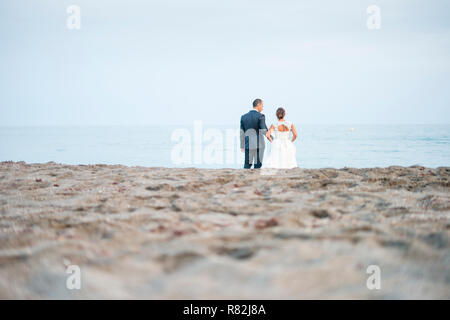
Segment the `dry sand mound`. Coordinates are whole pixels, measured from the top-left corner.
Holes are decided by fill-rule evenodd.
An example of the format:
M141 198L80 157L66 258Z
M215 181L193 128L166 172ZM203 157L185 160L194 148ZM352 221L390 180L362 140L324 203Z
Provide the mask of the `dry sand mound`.
M265 176L262 171L152 168L99 165L80 166L2 162L0 166L0 298L276 298L450 298L450 168L397 167L362 169L302 169L284 170ZM81 267L82 285L81 290L67 290L66 285L66 267L69 263ZM378 265L381 270L381 290L369 290L366 285L368 265Z

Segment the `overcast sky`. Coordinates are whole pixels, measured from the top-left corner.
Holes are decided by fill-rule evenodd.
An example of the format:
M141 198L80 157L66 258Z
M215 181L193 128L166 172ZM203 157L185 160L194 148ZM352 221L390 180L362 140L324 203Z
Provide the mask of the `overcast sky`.
M77 125L192 124L194 120L220 124L238 123L240 115L250 109L253 98L263 98L269 121L274 118L275 109L282 105L287 111L287 119L299 124L320 123L352 124L367 123L450 123L450 0L341 0L304 1L296 0L175 0L69 0L0 0L0 125ZM68 30L66 8L73 3L81 7L81 30ZM381 30L369 30L366 25L368 5L377 4L381 10Z

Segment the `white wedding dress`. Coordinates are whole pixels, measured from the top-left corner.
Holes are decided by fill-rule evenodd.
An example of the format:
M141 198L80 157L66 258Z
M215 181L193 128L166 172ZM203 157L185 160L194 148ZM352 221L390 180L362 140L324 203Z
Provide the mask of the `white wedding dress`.
M298 167L296 157L296 148L292 141L291 141L292 123L285 121L278 121L278 123L274 124L274 130L272 133L273 140L270 148L270 152L263 162L262 168L287 169L294 168ZM285 126L290 129L287 131L279 131L278 127L281 125Z

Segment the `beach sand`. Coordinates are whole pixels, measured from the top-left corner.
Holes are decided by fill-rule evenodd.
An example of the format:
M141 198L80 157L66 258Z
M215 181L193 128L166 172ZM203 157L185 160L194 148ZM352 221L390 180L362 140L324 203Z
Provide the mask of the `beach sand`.
M217 169L177 169L95 165L27 164L20 162L1 162L0 167L0 298L77 299L81 298L220 299L287 299L312 298L333 299L360 298L365 299L450 298L450 168L398 167L359 169L303 169L281 170L268 176L257 170ZM66 267L77 264L81 271L81 290L66 289ZM366 271L370 265L380 266L381 289L369 290L366 284L369 275Z

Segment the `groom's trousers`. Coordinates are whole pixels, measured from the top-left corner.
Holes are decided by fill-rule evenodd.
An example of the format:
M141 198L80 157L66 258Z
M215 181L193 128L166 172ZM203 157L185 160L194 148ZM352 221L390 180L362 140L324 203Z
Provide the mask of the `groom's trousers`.
M245 157L244 168L246 169L250 169L252 165L253 163L254 165L254 169L258 169L261 168L264 154L264 148L254 148L250 149L246 148L245 151Z

